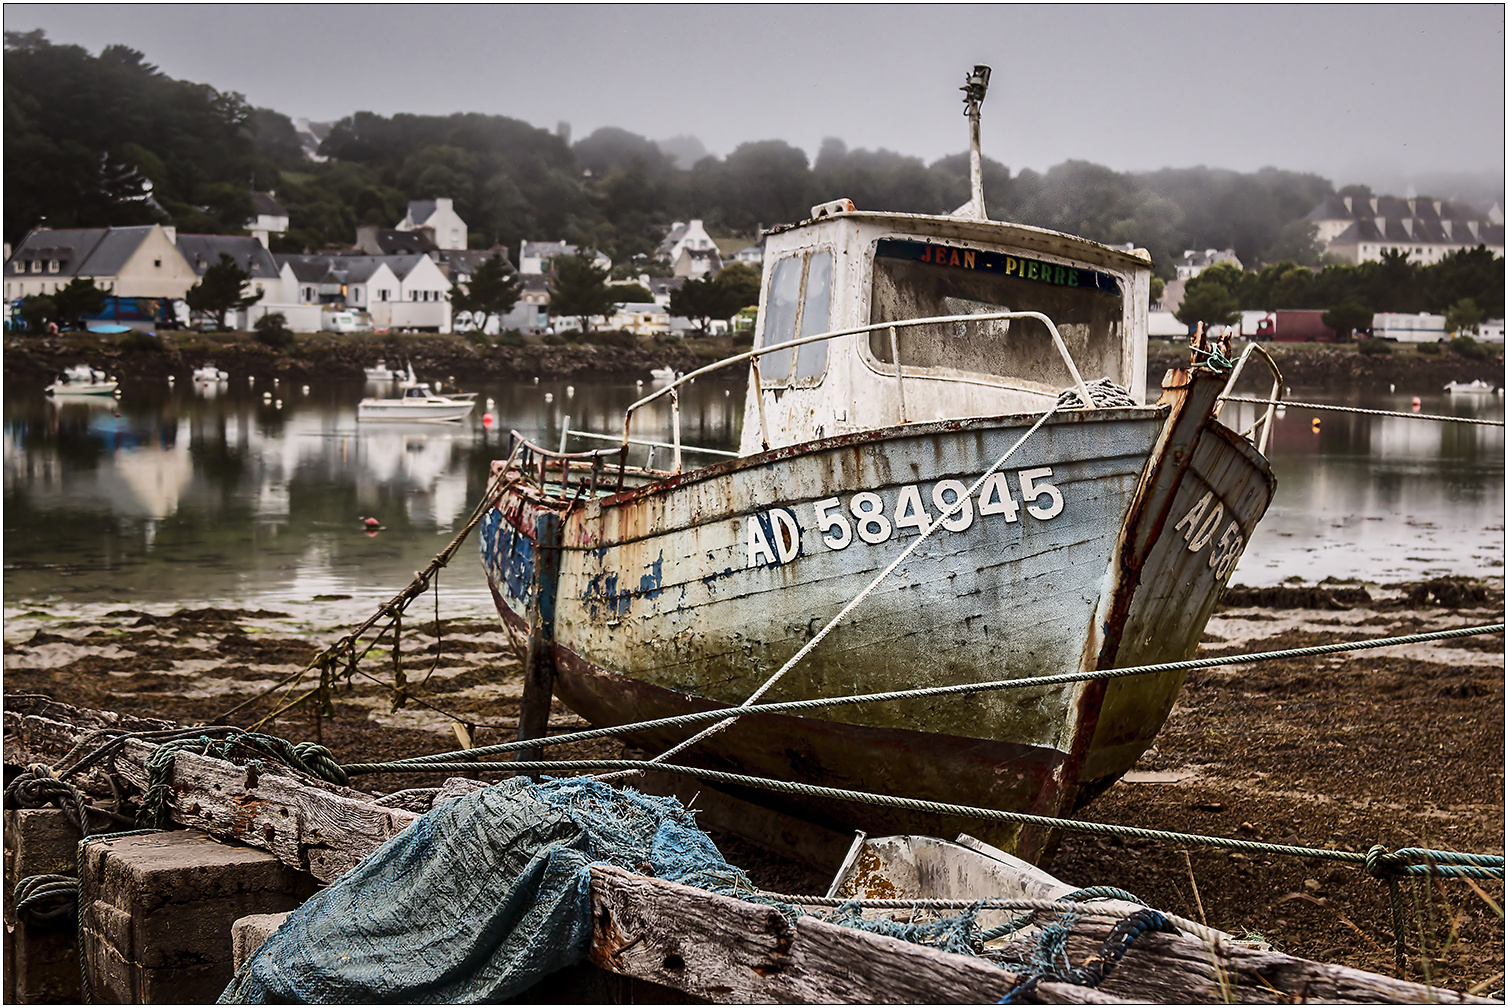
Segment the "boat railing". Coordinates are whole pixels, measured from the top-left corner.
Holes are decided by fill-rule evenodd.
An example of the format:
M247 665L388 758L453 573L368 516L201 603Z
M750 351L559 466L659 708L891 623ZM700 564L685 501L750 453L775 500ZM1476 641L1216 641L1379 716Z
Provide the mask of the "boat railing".
M1247 345L1237 360L1224 388L1216 401L1214 415L1217 420L1225 399L1231 395L1247 362L1254 353L1260 356L1273 377L1273 384L1266 410L1241 435L1254 443L1259 453L1265 455L1277 404L1281 397L1283 386L1281 373L1272 356L1254 340ZM1260 437L1256 432L1260 427Z
M503 470L515 469L531 477L542 490L549 491L547 470L559 466L559 493L564 496L570 493L570 480L573 467L585 477L580 485L590 497L596 497L602 477L613 463L608 460L616 460L616 490L622 490L625 475L630 472L648 479L664 478L669 473L652 469L627 466L623 448L615 443L613 447L574 452L550 449L532 442L517 430L510 430L508 455ZM715 452L732 456L737 453ZM616 442L617 437L605 436ZM573 435L584 432L568 431Z
M678 397L678 389L697 378L745 361L750 362L750 376L757 408L761 442L765 449L769 449L769 438L763 398L759 361L764 355L837 338L865 334L888 329L892 357L894 361L900 422L909 423L905 405L904 376L898 349L897 329L917 326L1030 318L1041 321L1048 329L1055 347L1064 361L1087 409L1095 408L1093 399L1056 326L1047 315L1033 311L1005 311L990 313L953 315L888 321L801 337L735 354L690 372L629 405L624 413L624 427L619 450L625 459L631 441L631 424L637 410L667 395L671 402L673 470L679 474L682 467Z

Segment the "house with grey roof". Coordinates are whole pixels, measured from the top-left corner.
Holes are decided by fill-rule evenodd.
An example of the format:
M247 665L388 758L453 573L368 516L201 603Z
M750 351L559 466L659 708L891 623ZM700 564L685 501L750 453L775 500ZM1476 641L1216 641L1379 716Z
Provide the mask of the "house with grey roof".
M683 247L672 265L672 272L678 277L705 279L713 277L722 269L722 261L716 248L699 248Z
M176 229L156 224L127 227L67 229L34 228L17 246L4 264L4 287L6 301L31 295L52 293L77 277L92 279L97 286L113 294L126 297L180 298L198 279L176 247Z
M289 213L276 199L274 192L259 192L253 191L251 195L253 206L253 216L244 226L247 231L265 247L269 246L269 235L285 233L289 226Z
M663 261L672 265L677 262L683 250L690 249L696 250L715 249L717 244L706 231L702 219L693 219L688 222L675 221L656 249L655 256Z
M578 247L564 241L534 241L525 240L521 241L518 271L524 275L547 273L550 260L558 256L577 254ZM611 269L612 260L598 250L589 250L597 267L604 270Z
M460 250L468 248L468 237L467 226L454 210L452 197L439 197L431 200L414 200L409 202L407 214L396 228L402 231L427 230L437 248L450 250Z
M1185 250L1180 261L1175 265L1177 280L1186 281L1198 275L1209 267L1218 263L1231 263L1238 269L1243 269L1242 264L1233 249L1218 250L1211 248L1203 250Z
M1466 204L1424 197L1411 197L1332 195L1305 218L1316 226L1316 237L1328 252L1351 264L1380 260L1384 252L1406 253L1411 262L1422 265L1434 264L1451 253L1484 245L1496 255L1504 255L1504 229L1501 209L1497 207L1485 214Z
M392 228L383 228L376 225L363 225L358 227L355 250L371 255L395 255L424 254L433 256L439 251L429 230L404 230Z

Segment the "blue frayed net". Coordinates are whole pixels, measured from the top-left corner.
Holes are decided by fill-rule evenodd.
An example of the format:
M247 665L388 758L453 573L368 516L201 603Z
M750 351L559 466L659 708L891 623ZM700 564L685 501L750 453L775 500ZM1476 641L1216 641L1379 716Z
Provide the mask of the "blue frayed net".
M584 959L590 944L589 868L599 863L773 906L793 923L803 910L760 895L745 873L728 863L676 798L652 796L578 777L537 782L520 777L441 803L295 911L238 972L219 999L221 1003L479 1003L514 998L549 974ZM855 908L840 909L833 922L967 954L977 949L976 909L920 924L862 919Z

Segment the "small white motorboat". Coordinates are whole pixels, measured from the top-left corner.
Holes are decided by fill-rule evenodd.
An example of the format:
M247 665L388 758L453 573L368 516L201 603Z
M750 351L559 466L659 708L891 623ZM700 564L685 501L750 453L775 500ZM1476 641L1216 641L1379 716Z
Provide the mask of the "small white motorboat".
M665 367L653 369L650 371L653 381L667 384L676 380L680 376L673 368Z
M46 387L46 392L51 395L94 395L113 396L118 388L118 380L100 370L85 364L69 366L57 380Z
M1469 383L1463 382L1452 382L1445 385L1444 390L1451 394L1484 395L1493 395L1496 387L1491 383L1481 380L1475 380Z
M227 372L212 365L205 365L194 370L193 377L194 382L211 383L225 382L229 376Z
M406 383L399 396L383 398L364 398L358 405L358 421L451 422L461 421L474 410L476 393L459 393L439 394L426 382Z

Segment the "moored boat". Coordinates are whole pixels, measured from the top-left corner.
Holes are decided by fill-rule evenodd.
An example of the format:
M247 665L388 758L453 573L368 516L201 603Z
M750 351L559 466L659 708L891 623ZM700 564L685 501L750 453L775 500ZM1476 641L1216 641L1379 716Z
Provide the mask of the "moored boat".
M954 217L859 211L846 199L815 207L810 221L769 234L754 349L680 377L628 407L621 448L566 454L513 438L509 458L493 463L502 493L482 522L484 566L503 621L534 634L554 664L555 694L593 725L623 724L749 702L801 700L1091 671L1188 658L1275 485L1263 453L1271 408L1244 434L1219 423L1220 400L1253 353L1272 363L1254 343L1232 370L1228 346L1196 338L1192 367L1167 373L1158 402L1144 403L1150 257L1063 234L986 219L976 170L971 201ZM680 761L783 780L1048 815L1070 812L1118 778L1150 744L1175 700L1181 672L1120 679L1058 682L938 699L901 699L786 714L750 713L675 756ZM649 403L668 398L675 418L678 387L731 364L750 368L740 457L684 472L677 422L671 466L663 471L627 465L632 420ZM947 836L980 824L879 806L763 793L747 796L838 827ZM1034 861L1050 846L1043 831L1002 825L983 838ZM635 743L662 753L693 733L660 729L633 735Z
M46 392L51 395L84 395L113 396L118 388L118 380L102 371L87 364L78 364L66 368L56 381L46 386Z
M405 381L398 397L370 397L362 399L358 406L358 421L447 422L456 422L464 419L474 409L476 393L455 392L440 394L427 382Z
M1444 390L1451 394L1476 395L1493 395L1497 389L1492 383L1479 379L1469 382L1452 381L1444 386Z
M206 365L195 369L192 376L195 382L208 383L219 383L227 381L229 376L227 372L213 365Z

